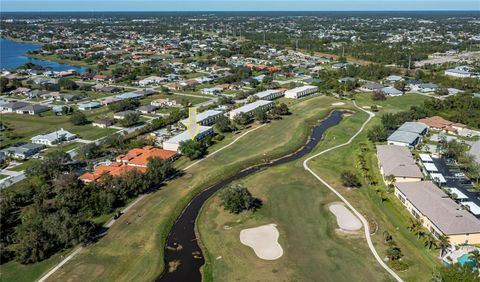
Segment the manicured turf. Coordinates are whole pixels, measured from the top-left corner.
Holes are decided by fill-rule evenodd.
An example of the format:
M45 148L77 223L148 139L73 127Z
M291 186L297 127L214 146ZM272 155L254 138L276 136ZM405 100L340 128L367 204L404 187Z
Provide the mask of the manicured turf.
M69 120L70 116L56 116L50 111L39 116L11 114L2 114L1 120L6 123L8 127L7 131L2 133L2 136L0 142L3 147L20 142L30 142L30 138L36 135L61 129L62 128L78 135L79 138L93 140L107 135L116 131L115 129L105 129L92 126L91 124L78 126L72 124ZM94 121L96 119L109 113L108 108L104 107L99 109L84 112L90 120Z
M193 104L193 105L208 101L209 99L204 98L200 97L185 96L172 94L171 95L159 94L155 94L157 95L150 96L146 98L141 100L142 105L149 105L151 101L158 99L164 99L168 98L168 99L177 101L178 104L182 101L187 101Z
M0 180L8 177L8 175L0 174Z
M302 159L293 163L265 170L241 181L256 196L264 200L264 207L256 213L249 212L239 215L231 215L219 207L219 200L217 195L205 205L199 217L197 226L207 259L204 274L204 281L319 281L383 281L390 279L373 258L363 237L348 236L340 235L334 231L336 227L335 217L327 211L326 204L339 200L302 168ZM407 271L398 273L407 281L425 281L430 279L432 271L440 263L435 258L438 251L425 248L422 240L417 240L416 236L407 230L410 216L392 195L388 195L388 201L382 203L374 188L363 187L353 191L348 190L341 185L339 174L346 169L356 172L356 156L360 144L369 144L364 133L352 144L321 156L311 161L310 166L343 194L359 210L378 225L378 229L373 237L374 243L381 257L385 257L386 247L383 243L383 231L388 230L405 255L404 260L410 266ZM276 223L280 231L280 241L285 252L283 257L276 261L263 261L256 257L252 250L239 242L239 233L242 229L270 223ZM346 118L340 125L328 130L322 141L312 154L345 142L355 133L368 116L364 113L358 112L352 117ZM421 103L423 96L407 96L385 103L379 112L391 112L408 109L411 103ZM367 159L370 169L380 181L373 145L367 155ZM376 117L369 126L379 123L380 118ZM385 191L386 187L382 184L375 188ZM368 104L368 100L364 99L363 103Z
M415 106L422 105L424 100L431 98L418 94L409 93L403 96L395 97L387 97L387 99L382 101L372 99L372 93L367 92L355 94L355 99L359 106L370 106L375 105L380 106L379 109L382 112L395 112L403 110L408 110L411 106Z
M52 277L52 281L65 280L69 279L91 281L125 281L152 280L163 271L163 241L168 233L168 228L190 199L193 190L205 188L219 179L226 177L260 160L271 159L292 151L304 144L308 129L304 117L313 117L320 118L326 114L328 106L336 100L326 97L316 97L292 107L293 115L272 123L252 133L231 146L189 170L186 175L169 183L160 190L147 196L137 205L119 220L100 241L84 250Z

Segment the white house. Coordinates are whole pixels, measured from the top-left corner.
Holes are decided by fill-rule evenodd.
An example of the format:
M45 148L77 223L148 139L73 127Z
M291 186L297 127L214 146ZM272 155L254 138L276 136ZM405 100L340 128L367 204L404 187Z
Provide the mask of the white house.
M76 138L76 135L67 131L62 128L60 130L42 135L38 135L31 138L32 143L45 145L52 146L59 144L65 141L70 141Z
M285 93L281 90L276 89L272 89L260 92L259 92L253 95L259 99L264 100L273 100L277 98L282 97L284 94Z
M140 86L144 86L156 84L160 84L160 83L168 81L168 78L156 76L150 76L138 81L138 83Z
M287 98L291 98L295 99L300 98L305 96L314 94L318 92L318 88L317 86L307 85L305 86L303 86L295 88L285 91L285 97Z
M229 115L230 119L234 119L236 115L242 113L246 114L252 117L254 113L258 111L265 111L273 107L274 103L271 101L259 100L255 101L255 102L247 104L239 108L233 110L229 112Z
M205 126L212 125L222 114L223 116L223 112L214 110L208 110L197 114L197 122L201 125ZM188 123L188 119L184 119L180 121L185 125L189 124Z
M177 135L172 137L167 140L163 141L163 148L164 150L181 152L179 150L180 143L186 141L191 140L191 137L189 132L187 131L183 131L183 132ZM207 136L215 134L214 133L213 128L208 126L200 126L194 140L199 141L203 139Z
M157 107L161 107L170 106L168 107L176 106L177 104L176 100L171 100L168 98L164 99L162 98L160 99L156 99L158 100L151 101L150 105Z

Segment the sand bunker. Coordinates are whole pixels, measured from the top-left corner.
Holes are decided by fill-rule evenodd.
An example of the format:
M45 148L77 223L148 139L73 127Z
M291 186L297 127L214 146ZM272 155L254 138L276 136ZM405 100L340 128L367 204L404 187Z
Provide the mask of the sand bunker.
M279 258L283 255L283 250L281 246L278 242L279 234L275 224L269 224L253 228L245 229L241 230L240 235L240 239L241 243L252 248L257 256L262 259L267 260L275 260Z
M337 102L332 104L334 106L342 106L346 104L342 102Z
M362 224L358 218L348 209L343 205L339 204L334 204L330 205L329 210L336 216L338 225L342 230L349 231L356 231L362 228Z

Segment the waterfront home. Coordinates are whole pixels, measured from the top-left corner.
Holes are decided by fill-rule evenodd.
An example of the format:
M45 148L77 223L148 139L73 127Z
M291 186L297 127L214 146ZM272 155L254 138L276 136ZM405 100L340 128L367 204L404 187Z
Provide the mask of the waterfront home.
M318 92L318 88L317 86L307 85L305 86L303 86L295 88L285 91L285 93L284 93L286 98L290 98L297 99L308 95L312 95Z
M415 219L419 221L429 232L438 239L442 236L446 236L451 244L480 244L480 220L453 200L444 192L431 181L418 181L420 182L400 183L395 183L395 195Z
M189 132L187 131L183 131L183 132L168 139L164 141L163 142L163 149L167 150L172 151L180 152L179 147L181 142L187 141L192 139ZM210 135L214 134L213 128L208 126L199 126L198 132L197 133L194 138L195 141L199 141Z
M45 134L38 135L31 138L31 142L35 144L40 144L50 146L54 146L66 141L70 141L75 139L76 135L67 131L62 128L63 129L61 129L57 131Z
M419 181L423 180L424 176L412 156L410 150L406 147L402 146L390 145L377 145L376 147L378 164L381 174L387 183L389 176L393 176L396 182L408 182Z

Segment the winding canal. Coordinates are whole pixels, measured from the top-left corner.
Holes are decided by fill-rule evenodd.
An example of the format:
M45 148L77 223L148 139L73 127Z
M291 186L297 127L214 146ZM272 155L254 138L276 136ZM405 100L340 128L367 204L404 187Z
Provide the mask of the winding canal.
M343 114L339 111L334 111L318 125L314 127L307 143L300 150L273 161L248 168L211 186L194 197L190 203L184 210L173 226L167 238L165 249L165 269L161 276L156 280L160 282L187 281L192 282L201 281L201 277L200 268L205 262L200 246L198 245L195 230L195 222L201 208L207 199L220 189L234 181L252 174L262 169L279 165L299 159L312 151L319 142L327 129L340 123ZM169 272L169 265L177 268L173 271Z

